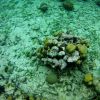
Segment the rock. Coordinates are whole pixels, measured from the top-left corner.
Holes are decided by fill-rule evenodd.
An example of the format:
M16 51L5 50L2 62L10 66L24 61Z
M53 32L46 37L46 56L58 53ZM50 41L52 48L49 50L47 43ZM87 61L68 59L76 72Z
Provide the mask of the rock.
M46 12L48 9L48 5L45 3L41 3L40 7L39 8L42 12Z
M53 84L57 82L58 80L57 75L54 73L53 72L49 73L46 77L46 81L50 84Z

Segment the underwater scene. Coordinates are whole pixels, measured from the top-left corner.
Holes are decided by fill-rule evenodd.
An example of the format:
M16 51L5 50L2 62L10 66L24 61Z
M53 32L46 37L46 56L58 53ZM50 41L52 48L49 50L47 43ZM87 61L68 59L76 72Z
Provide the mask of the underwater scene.
M0 100L100 100L100 0L0 0Z

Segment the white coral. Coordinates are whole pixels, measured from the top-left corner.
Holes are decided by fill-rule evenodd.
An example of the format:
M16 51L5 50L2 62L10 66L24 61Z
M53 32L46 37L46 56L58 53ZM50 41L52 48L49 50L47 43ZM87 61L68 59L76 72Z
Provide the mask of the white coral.
M67 61L70 62L75 62L80 58L79 53L80 52L76 51L71 55L73 56L68 57Z
M55 67L58 66L59 66L59 62L55 57L52 61Z
M59 48L56 46L54 46L50 49L57 52L59 51Z
M56 51L52 51L52 50L46 54L49 55L47 56L53 57L57 56L57 52Z
M60 56L64 56L65 54L65 52L64 51L60 51L58 55Z
M59 60L60 69L63 70L67 65L67 63L62 59Z
M63 60L67 61L68 57L68 55L65 55L63 58Z

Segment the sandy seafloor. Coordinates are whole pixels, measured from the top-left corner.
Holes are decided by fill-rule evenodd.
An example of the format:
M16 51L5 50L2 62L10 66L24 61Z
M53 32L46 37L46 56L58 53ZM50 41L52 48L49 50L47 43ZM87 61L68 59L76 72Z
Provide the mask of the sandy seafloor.
M0 95L0 100L6 100L4 96L11 95L18 95L18 92L20 97L16 97L16 100L23 100L22 96L25 92L28 95L42 96L48 98L48 100L91 100L91 98L97 93L90 87L86 86L83 82L83 78L85 73L89 72L93 72L93 70L97 68L100 68L100 7L95 4L94 0L89 0L85 1L79 0L72 0L74 4L74 10L69 12L62 7L62 3L57 0L0 0L0 85L5 86L6 90L6 92ZM52 36L52 34L59 30L61 30L65 32L70 31L73 35L81 37L88 39L90 44L88 56L87 60L87 64L83 66L82 70L77 70L70 71L71 75L69 76L68 77L67 72L60 76L60 82L52 85L49 84L45 81L46 75L50 69L46 66L41 65L36 59L37 58L33 55L36 53L36 49L40 47L42 42L45 38L47 36ZM42 13L38 8L42 2L44 2L48 4L48 9L46 13ZM29 52L33 54L32 58L27 56ZM14 91L16 87L16 92L14 92ZM94 63L95 67L95 68L93 66ZM20 95L22 92L23 94L21 95Z

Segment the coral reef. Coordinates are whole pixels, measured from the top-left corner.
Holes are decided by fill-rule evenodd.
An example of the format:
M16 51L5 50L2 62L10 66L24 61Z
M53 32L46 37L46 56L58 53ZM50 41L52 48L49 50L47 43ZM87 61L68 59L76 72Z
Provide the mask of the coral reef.
M82 40L78 37L74 37L76 36L65 34L67 33L63 33L61 34L60 32L60 35L52 37L53 38L46 38L44 41L43 47L39 48L37 52L38 57L45 63L43 64L47 64L46 65L51 67L55 69L59 69L62 70L66 68L70 65L72 64L79 65L84 61L83 57L86 57L87 53L87 46L85 44L81 44L80 40L81 41Z

